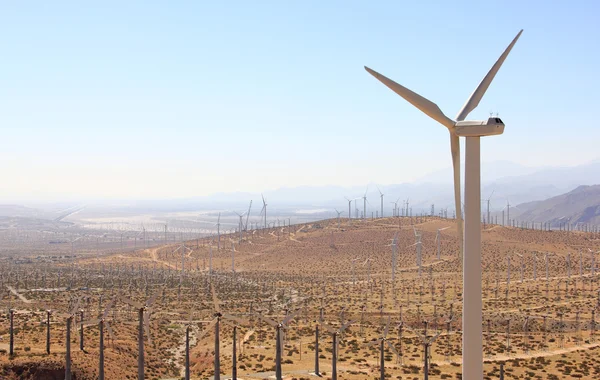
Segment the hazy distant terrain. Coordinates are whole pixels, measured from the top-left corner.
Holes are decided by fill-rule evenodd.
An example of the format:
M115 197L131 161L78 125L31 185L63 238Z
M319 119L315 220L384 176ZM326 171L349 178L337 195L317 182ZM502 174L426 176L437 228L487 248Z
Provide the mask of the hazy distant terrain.
M261 193L233 192L190 198L154 200L91 200L87 202L73 202L0 205L0 217L5 217L1 228L22 228L28 225L33 229L43 221L61 222L59 228L72 223L89 228L121 231L162 231L167 224L170 231L204 234L216 233L216 225L219 213L221 214L221 231L235 230L239 224L238 214L247 213L251 199L250 216L244 215L243 220L244 226L264 225ZM558 197L583 185L592 185L600 183L600 161L573 167L531 168L505 161L482 163L482 201L491 196L490 210L497 215L508 203L520 206L511 209L511 218L527 221L558 223L558 219L563 218L574 223L598 223L594 206L600 204L595 196L597 190L580 190ZM384 185L368 184L353 187L331 186L305 186L272 190L263 193L267 203L267 222L281 225L285 222L294 224L327 218L337 217L336 208L344 218L348 216L348 202L345 198L356 199L351 205L352 216L361 215L364 209L363 194L367 196L366 217L376 216L381 210L380 189L383 194L384 216L392 216L396 201L399 210L406 207L404 201L408 200L409 211L414 215L431 212L431 204L435 205L434 213L438 216L441 209L446 209L448 217L454 216L452 177L452 171L448 168L427 175L414 182ZM482 203L482 212L486 211L486 203Z
M591 186L580 186L570 192L541 201L536 201L518 205L518 209L514 211L518 219L525 221L542 222L549 222L551 226L556 227L561 223L577 224L580 223L596 225L600 224L600 185L595 185Z

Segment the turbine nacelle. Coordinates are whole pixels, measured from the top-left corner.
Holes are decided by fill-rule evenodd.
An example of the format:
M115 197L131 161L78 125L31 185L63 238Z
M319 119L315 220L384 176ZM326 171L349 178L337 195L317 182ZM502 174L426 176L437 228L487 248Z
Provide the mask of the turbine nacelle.
M499 117L491 117L486 120L474 121L460 121L456 122L454 129L455 134L461 137L479 137L503 134L505 125Z

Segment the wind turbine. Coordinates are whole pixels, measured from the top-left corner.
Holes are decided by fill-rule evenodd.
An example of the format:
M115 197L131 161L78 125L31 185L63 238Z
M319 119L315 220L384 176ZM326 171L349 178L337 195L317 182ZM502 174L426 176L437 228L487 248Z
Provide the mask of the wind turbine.
M352 219L351 206L352 201L354 201L359 198L350 199L347 197L344 198L348 201L348 217L350 221Z
M422 243L421 239L422 237L420 232L416 232L418 231L413 227L416 241L415 243L409 246L416 246L416 258L418 269L418 274L420 278L422 274Z
M260 214L264 216L264 228L267 229L267 204L263 195L261 194L262 199L263 203L263 207Z
M360 258L355 258L351 260L352 266L353 285L357 284L356 283L355 268L355 264L359 259Z
M337 363L339 336L341 334L351 325L356 321L350 321L341 325L337 330L326 324L322 323L323 327L332 335L332 373L331 380L337 380Z
M99 371L98 380L104 380L104 327L106 327L109 334L111 338L114 342L114 335L108 321L106 318L114 303L113 299L107 306L104 312L100 318L83 322L81 323L87 325L91 325L98 324L99 332Z
M424 348L424 380L428 380L429 372L429 356L430 348L433 342L439 337L442 332L441 330L436 334L431 337L427 337L427 330L424 335L408 326L405 326L410 330L416 334L422 341ZM424 322L426 326L428 322ZM465 370L463 368L463 373Z
M242 240L243 222L243 216L246 215L246 212L240 214L236 212L235 212L239 217L239 243L237 244L241 244ZM266 210L265 211L266 213Z
M378 186L377 188L380 194L381 206L381 218L385 217L384 216L384 205L383 207L384 201L384 195L379 188Z
M180 250L181 250L182 258L182 265L180 275L180 279L179 284L181 287L183 280L183 278L185 274L185 258L186 250L190 251L192 253L193 249L186 247L184 242L182 242L182 244L172 253L175 253Z
M78 298L74 305L74 306L68 314L60 314L58 315L66 318L66 343L65 364L66 362L65 369L65 380L72 380L71 365L71 351L70 346L71 340L70 335L71 337L71 328L72 322L78 310L81 298Z
M465 121L468 114L476 108L503 63L522 33L521 29L469 98L457 116L455 121L447 117L436 104L365 66L366 70L385 85L426 114L449 129L450 135L454 175L455 202L460 252L463 253L462 220L460 210L461 203L460 186L460 136L466 137L465 172L465 240L463 260L463 300L464 306L463 321L463 377L470 380L482 378L483 371L482 316L481 261L481 229L480 212L481 208L480 165L480 138L484 136L498 135L504 132L504 124L499 117L491 117L486 121Z
M367 219L366 208L367 199L368 185L367 188L362 198L363 198L363 219Z
M282 366L281 368L283 345L283 336L281 330L283 329L287 329L288 325L299 313L299 312L288 314L282 321L278 323L260 314L255 314L260 318L276 329L276 368L275 375L277 380L282 380Z
M216 225L217 227L218 243L218 250L220 250L220 213L221 215L220 211L218 215L218 220Z
M397 264L397 248L398 232L397 232L394 237L391 244L392 248L392 284L395 284L395 272Z
M343 212L341 212L336 209L335 210L337 214L338 230L340 227L340 214Z
M189 316L189 320L185 327L185 369L184 376L185 380L190 380L190 330L195 327L192 323L193 315L193 311L190 311ZM205 329L205 333L209 331L209 329ZM234 349L235 347L235 341L234 343ZM205 335L203 333L202 337Z
M214 340L214 355L215 353L214 362L214 380L220 380L220 326L221 318L224 318L230 320L239 324L243 324L245 322L228 314L221 312L220 305L219 307L220 302L216 294L213 283L211 281L211 288L213 300L214 308L214 318L205 329L205 333L202 334L202 338L208 330L214 326L215 339ZM200 338L197 339L199 342Z
M364 262L362 265L363 267L368 264L368 278L367 285L370 285L371 281L371 262L374 260L369 256Z
M385 380L385 371L384 360L385 346L386 344L393 353L398 357L400 357L400 355L392 344L388 340L387 336L389 332L390 322L390 318L388 315L388 320L382 335L377 339L368 343L367 346L368 348L377 344L380 344L380 380Z
M446 229L451 228L449 227L444 227L446 228L437 229L436 236L437 252L437 260L440 260L440 254L441 236L440 232Z
M149 326L150 314L151 309L150 308L156 299L158 293L156 293L143 304L133 301L123 296L118 297L121 301L137 309L139 318L138 329L138 380L144 380L144 330L146 330L146 334L148 339L148 343L151 344L151 338Z
M394 212L393 212L395 217L399 217L400 216L398 210L398 206L397 206L400 199L399 197L395 202L389 202L393 204L394 204Z
M251 199L248 210L246 214L246 220L244 226L244 230L246 231L247 229L249 216L250 214L252 204L252 200Z
M486 199L487 205L487 215L486 222L487 224L491 224L490 215L490 202L495 190L493 190L489 197Z
M50 333L51 325L50 321L52 313L53 315L53 310L48 306L44 303L40 301L37 301L41 304L41 308L45 311L46 315L46 353L50 355L50 344L51 340L50 338L51 334Z

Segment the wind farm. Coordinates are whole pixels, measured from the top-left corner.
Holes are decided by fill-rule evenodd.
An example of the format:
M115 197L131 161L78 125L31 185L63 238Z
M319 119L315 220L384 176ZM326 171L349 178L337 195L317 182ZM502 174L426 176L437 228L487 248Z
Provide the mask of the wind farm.
M335 0L327 3L191 3L107 4L95 8L63 3L29 9L18 3L2 6L5 78L0 89L2 131L0 205L0 379L13 380L312 380L411 380L600 379L600 336L596 319L600 304L600 164L596 147L600 132L594 127L598 52L589 48L597 40L596 5L506 3L499 7L487 4L347 3Z
M19 378L33 367L46 374L65 370L65 356L74 378L98 378L101 367L104 378L214 378L217 370L221 378L263 378L313 378L317 372L324 377L355 380L386 375L435 379L461 375L461 343L464 294L455 220L422 214L414 217L370 218L358 221L335 217L310 223L243 230L241 242L237 231L222 235L224 245L235 244L235 271L228 250L218 250L213 236L121 253L79 254L75 267L68 261L45 265L34 263L2 266L3 308L12 312L2 317L3 337L9 334L9 315L14 327L1 362L6 378ZM598 363L593 352L597 344L595 310L599 303L595 254L600 248L598 233L575 231L543 231L488 224L482 231L482 339L484 372L516 379L541 365L559 377L571 372L593 377ZM69 286L56 286L61 272L74 280ZM181 271L181 247L189 247L184 256L185 271ZM208 260L211 248L213 270L209 271ZM422 245L420 254L415 248L415 239ZM329 244L331 234L335 235L335 247ZM575 364L582 361L589 364L585 368Z

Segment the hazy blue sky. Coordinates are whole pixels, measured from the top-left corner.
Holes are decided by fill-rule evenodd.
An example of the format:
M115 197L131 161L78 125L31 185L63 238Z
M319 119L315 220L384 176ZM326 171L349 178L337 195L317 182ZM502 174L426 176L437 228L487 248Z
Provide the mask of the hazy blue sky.
M35 198L53 199L71 196L155 198L203 195L219 191L261 191L285 186L334 184L401 183L450 165L448 131L404 101L363 70L365 64L434 101L452 118L520 28L524 33L471 119L487 118L490 111L498 112L507 125L503 136L486 138L482 145L482 161L508 160L527 165L574 165L598 158L600 127L596 122L599 96L598 53L600 3L594 1L400 2L307 1L171 2L164 1L40 2L0 2L0 179L0 200Z

